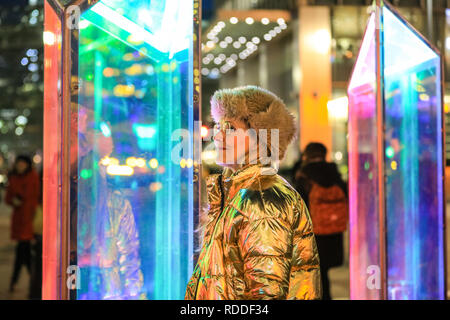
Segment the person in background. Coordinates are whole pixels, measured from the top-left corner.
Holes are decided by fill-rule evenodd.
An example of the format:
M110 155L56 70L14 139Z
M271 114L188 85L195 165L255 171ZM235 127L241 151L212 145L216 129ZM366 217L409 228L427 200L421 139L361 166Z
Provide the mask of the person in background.
M31 241L34 237L33 226L33 221L36 209L39 202L40 190L40 184L37 172L33 169L31 159L27 156L21 155L16 158L13 169L8 178L9 183L6 193L5 202L9 205L13 207L13 211L11 225L11 239L17 241L16 252L14 267L9 290L13 292L18 281L22 266L25 265L31 275Z
M314 142L308 144L305 149L301 159L301 165L297 167L294 178L295 182L295 187L306 203L310 212L312 220L313 228L318 248L320 261L320 271L322 280L323 294L323 300L331 300L330 286L328 272L330 268L342 265L343 261L343 232L346 230L348 221L348 196L347 185L342 179L335 163L326 162L327 148L321 143Z

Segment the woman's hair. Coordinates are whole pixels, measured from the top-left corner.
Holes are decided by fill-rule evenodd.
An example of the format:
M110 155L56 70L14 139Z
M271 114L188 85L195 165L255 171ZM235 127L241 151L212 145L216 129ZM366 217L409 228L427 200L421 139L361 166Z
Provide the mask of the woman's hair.
M296 135L297 129L295 118L280 98L273 93L265 89L255 86L244 86L231 89L221 89L215 92L211 99L211 115L215 122L219 123L221 119L238 120L242 120L246 122L248 127L257 130L267 130L267 144L268 150L277 150L279 159L283 159L289 144L290 144ZM272 145L272 130L278 130L277 145Z
M13 175L17 175L19 174L17 171L16 167L17 163L21 161L27 163L28 167L23 174L25 174L31 171L32 169L32 161L30 157L26 155L18 155L15 160L13 168L11 174Z

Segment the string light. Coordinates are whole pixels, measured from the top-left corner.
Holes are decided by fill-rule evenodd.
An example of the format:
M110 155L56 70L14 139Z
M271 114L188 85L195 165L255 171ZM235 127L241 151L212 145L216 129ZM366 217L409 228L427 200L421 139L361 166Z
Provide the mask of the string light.
M210 72L208 68L202 68L201 73L203 74L201 75L207 76Z
M260 42L260 38L255 36L255 37L252 38L252 42L255 44L259 44Z

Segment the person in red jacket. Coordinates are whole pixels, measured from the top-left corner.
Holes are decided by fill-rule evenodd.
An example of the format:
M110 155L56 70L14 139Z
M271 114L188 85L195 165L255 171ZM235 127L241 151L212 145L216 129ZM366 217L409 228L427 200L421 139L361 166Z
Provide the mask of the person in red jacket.
M31 241L34 237L33 222L35 211L39 201L40 184L38 175L32 166L31 158L21 155L16 158L14 167L8 178L9 182L5 199L6 203L12 206L13 210L11 228L11 240L17 240L16 253L13 272L10 284L10 292L13 292L19 277L22 266L25 265L30 274L31 268Z

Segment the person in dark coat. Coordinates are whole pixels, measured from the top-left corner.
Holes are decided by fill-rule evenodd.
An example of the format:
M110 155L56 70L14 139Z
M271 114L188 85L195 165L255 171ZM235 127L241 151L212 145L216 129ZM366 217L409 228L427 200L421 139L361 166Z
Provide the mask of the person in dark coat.
M347 227L348 217L348 192L346 183L343 180L335 163L326 162L327 149L323 144L314 142L307 145L297 166L294 173L294 185L297 190L305 201L310 212L313 224L313 228L319 252L323 294L322 300L331 300L330 287L328 272L330 268L342 265L343 261L343 233Z
M22 155L17 157L12 171L8 178L8 185L6 193L5 202L9 205L13 207L13 211L11 225L11 240L17 240L16 253L13 272L10 284L10 292L13 292L16 284L17 284L22 266L25 265L29 273L31 273L31 241L34 237L33 220L36 209L39 202L40 190L40 184L38 175L33 168L31 159L27 156Z

